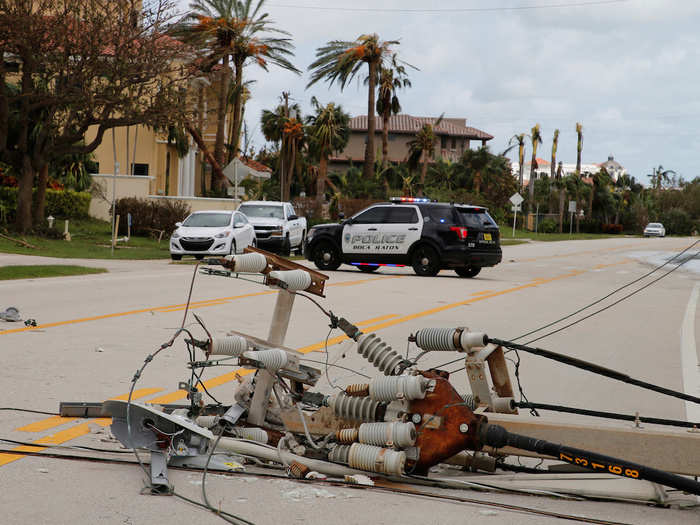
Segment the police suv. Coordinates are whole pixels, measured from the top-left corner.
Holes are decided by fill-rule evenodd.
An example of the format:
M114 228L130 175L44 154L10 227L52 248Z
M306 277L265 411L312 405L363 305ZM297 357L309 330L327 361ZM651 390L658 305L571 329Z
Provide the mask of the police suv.
M412 266L416 274L422 276L434 276L442 269L452 269L461 277L475 277L483 267L496 266L502 259L498 226L488 213L486 208L477 206L432 202L426 198L391 198L391 202L372 205L341 223L317 225L308 231L304 249L305 257L312 262L321 270L335 270L343 263L354 265L363 272L374 272L381 266Z

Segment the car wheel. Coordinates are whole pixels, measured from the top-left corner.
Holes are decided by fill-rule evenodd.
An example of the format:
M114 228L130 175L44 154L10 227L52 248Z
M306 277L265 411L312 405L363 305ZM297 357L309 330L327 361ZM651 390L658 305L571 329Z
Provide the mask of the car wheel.
M372 273L378 270L379 266L359 265L355 266L362 272L367 273Z
M178 261L182 259L182 255L176 254L171 254L171 259L174 261Z
M335 270L341 265L340 254L337 248L330 241L321 241L313 248L312 255L313 253L312 259L317 268L324 271L331 270Z
M289 237L289 234L287 233L281 247L281 255L285 256L289 256L291 253L291 245Z
M438 274L440 270L440 261L439 256L436 250L427 244L423 244L414 249L411 259L413 269L416 274L420 276L434 276Z
M466 266L468 267L456 268L455 271L460 277L472 278L479 274L481 270L481 267Z

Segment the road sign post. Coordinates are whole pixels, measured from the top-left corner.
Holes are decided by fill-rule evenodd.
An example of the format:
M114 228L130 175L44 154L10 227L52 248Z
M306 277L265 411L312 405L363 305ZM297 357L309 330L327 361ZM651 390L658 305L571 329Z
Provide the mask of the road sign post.
M572 236L573 218L574 214L576 213L576 209L577 205L576 201L569 201L568 212L569 210L570 216L570 237Z
M511 196L509 200L513 204L512 209L514 212L513 233L512 235L514 238L515 234L516 222L517 216L517 212L521 210L521 204L525 199L517 192Z

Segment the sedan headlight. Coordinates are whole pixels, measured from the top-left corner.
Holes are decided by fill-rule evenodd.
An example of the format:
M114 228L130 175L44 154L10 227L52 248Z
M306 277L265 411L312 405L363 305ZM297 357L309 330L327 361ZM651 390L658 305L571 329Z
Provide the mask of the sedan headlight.
M215 235L215 238L219 238L219 239L228 237L231 233L230 230L226 230L228 231L225 231Z
M178 239L180 236L181 235L177 232L179 231L174 231L171 236L172 239Z

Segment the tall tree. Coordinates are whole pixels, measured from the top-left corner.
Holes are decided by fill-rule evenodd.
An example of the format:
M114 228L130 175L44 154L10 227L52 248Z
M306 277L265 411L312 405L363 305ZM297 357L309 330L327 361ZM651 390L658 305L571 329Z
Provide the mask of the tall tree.
M67 155L91 153L100 145L107 130L122 126L142 124L159 125L185 118L188 106L181 93L186 84L183 72L172 66L182 54L181 46L168 36L173 4L166 0L153 0L143 12L134 11L138 3L131 0L112 0L107 10L104 0L86 0L38 1L8 0L0 3L0 50L4 59L0 61L0 160L11 165L20 173L16 225L21 232L32 227L32 186L38 177L34 222L43 221L45 183L48 164Z
M538 145L543 143L540 129L540 125L538 122L531 130L531 134L530 136L532 148L532 152L529 183L528 187L529 191L529 205L532 206L534 202L534 194L535 186L534 182L536 179L537 159L536 161ZM533 211L530 208L530 213Z
M418 191L421 196L423 193L428 164L430 159L434 155L437 138L434 128L440 125L443 119L443 114L433 124L427 123L423 125L412 140L408 142L409 150L409 155L408 162L410 167L417 167L419 163L421 164L420 185Z
M378 94L376 106L377 113L382 116L382 169L386 169L388 165L388 147L389 121L392 114L395 115L399 114L401 110L401 106L397 95L397 91L402 88L411 87L411 83L406 74L406 67L398 61L396 55L394 54L389 64L380 66L378 82Z
M563 166L561 160L557 167L556 173L553 184L555 188L559 191L558 211L559 217L559 233L563 233L563 222L566 197L566 184L565 180L563 176Z
M348 143L350 133L349 126L350 116L343 111L341 106L330 103L324 106L320 104L316 98L312 97L311 102L315 113L307 117L307 129L308 145L311 155L319 161L319 172L317 177L316 196L317 205L321 204L324 198L329 156L334 152L342 151Z
M375 116L375 106L376 86L380 67L396 57L391 48L399 44L399 40L382 41L377 34L360 35L355 41L331 41L316 50L316 59L309 67L311 78L307 86L311 86L320 80L327 80L331 86L334 82L339 81L342 90L355 77L366 63L368 70L367 140L364 160L363 173L364 178L368 180L374 176L374 161L375 157L374 144L376 127Z
M524 183L524 172L523 174L524 167L525 139L528 135L524 133L520 133L512 136L509 141L510 146L506 152L510 149L510 147L518 146L519 177L519 191L523 191L522 190Z
M203 71L213 73L218 79L218 94L217 123L214 156L219 165L223 165L226 159L225 146L226 120L229 98L233 98L232 124L231 128L236 136L228 138L235 156L238 150L244 92L244 68L250 64L256 64L267 72L270 64L297 73L301 73L290 61L294 48L288 32L276 28L268 13L262 11L266 0L258 0L254 5L253 0L195 0L190 5L190 11L178 28L178 33L182 39L200 50L196 61ZM220 186L225 182L219 181Z
M553 180L555 177L556 161L558 146L559 136L560 132L559 129L555 129L554 132L553 137L551 154L550 173L550 178Z
M280 154L278 170L281 183L281 200L285 201L289 199L292 177L296 171L299 151L303 144L304 132L299 104L294 104L290 106L286 104L280 104L274 111L263 110L261 118L261 127L263 134L267 140L277 143L280 149Z
M577 122L575 128L577 135L577 153L576 170L576 174L579 178L581 175L581 159L583 144L583 128L582 124Z
M578 213L581 209L580 207L588 196L591 189L589 185L584 182L580 176L574 174L566 177L565 182L568 192L574 199L577 203L576 224L576 232L580 233L580 214Z
M488 146L483 146L476 150L467 149L462 156L462 164L464 164L471 173L473 191L478 196L481 192L481 188L485 171L492 160L493 155L490 152Z

